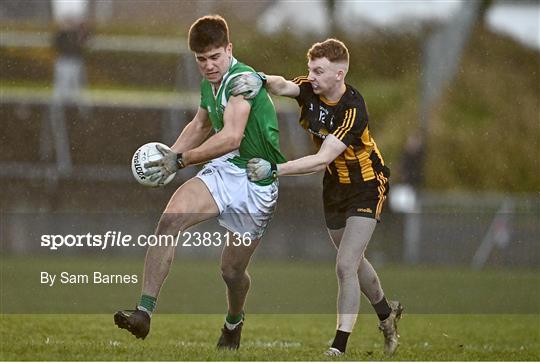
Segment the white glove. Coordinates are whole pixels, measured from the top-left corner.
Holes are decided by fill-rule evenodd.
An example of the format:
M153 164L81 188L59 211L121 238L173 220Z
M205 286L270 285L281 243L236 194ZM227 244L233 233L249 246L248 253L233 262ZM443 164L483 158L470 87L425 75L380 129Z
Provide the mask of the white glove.
M266 84L266 75L261 72L256 73L249 73L243 74L232 79L231 84L232 88L230 93L234 96L243 95L245 99L254 99L257 95L262 87Z
M158 160L147 162L144 166L147 170L144 174L152 181L159 180L158 184L163 184L164 181L172 174L184 167L182 159L182 154L177 154L170 150L164 148L159 145L156 145L156 149L164 156Z
M247 171L248 179L253 182L263 180L268 178L272 178L277 179L277 168L276 164L273 164L263 159L257 158L253 158L248 161L247 166Z

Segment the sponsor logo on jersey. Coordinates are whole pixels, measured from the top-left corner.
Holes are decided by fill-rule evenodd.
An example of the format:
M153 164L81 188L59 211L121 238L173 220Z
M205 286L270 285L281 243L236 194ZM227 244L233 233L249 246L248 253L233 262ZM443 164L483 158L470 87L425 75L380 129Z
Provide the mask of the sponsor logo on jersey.
M326 125L325 121L327 116L328 116L329 111L325 108L322 106L320 106L319 109L319 122L320 122L324 125Z
M371 208L359 208L358 207L357 212L368 213L373 213Z
M328 128L331 129L333 128L334 115L332 115L329 121Z
M215 171L211 168L207 168L200 174L203 175L210 175Z
M308 132L314 135L319 138L324 140L327 136L329 133L329 132L326 128L322 128L318 131L315 131L311 129L308 129Z

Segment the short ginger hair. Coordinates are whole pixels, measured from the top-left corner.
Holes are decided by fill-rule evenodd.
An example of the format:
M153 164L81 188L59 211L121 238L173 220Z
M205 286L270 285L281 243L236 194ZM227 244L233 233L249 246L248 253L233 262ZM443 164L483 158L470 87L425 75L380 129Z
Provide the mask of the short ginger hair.
M347 48L344 43L336 39L330 38L323 42L319 42L312 45L312 47L308 50L307 55L308 60L312 60L322 58L327 58L331 62L335 63L338 62L349 63L349 52Z

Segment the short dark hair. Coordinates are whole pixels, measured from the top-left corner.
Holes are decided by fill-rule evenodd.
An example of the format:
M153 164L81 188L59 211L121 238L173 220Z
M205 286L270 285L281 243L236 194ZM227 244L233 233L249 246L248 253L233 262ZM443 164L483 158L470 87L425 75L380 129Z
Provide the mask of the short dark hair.
M219 15L209 15L200 18L194 22L190 28L188 37L189 47L193 52L202 53L214 48L225 47L229 44L229 31L227 23L224 18Z
M307 53L308 60L312 60L322 58L327 58L331 62L349 62L349 53L347 48L344 43L336 39L330 38L321 43L314 43Z

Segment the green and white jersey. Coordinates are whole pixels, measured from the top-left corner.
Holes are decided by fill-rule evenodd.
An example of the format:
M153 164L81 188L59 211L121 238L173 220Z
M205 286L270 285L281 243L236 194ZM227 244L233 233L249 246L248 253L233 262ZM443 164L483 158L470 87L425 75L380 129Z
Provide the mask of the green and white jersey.
M244 135L236 156L228 160L240 168L245 169L248 160L252 158L261 158L276 164L286 162L285 158L280 151L278 122L274 105L266 90L262 88L258 95L252 100L247 100L251 106L249 117L244 131ZM219 132L224 126L223 117L225 108L230 97L231 81L235 76L254 71L252 68L232 58L231 65L228 72L224 76L219 88L215 94L212 84L204 78L201 83L201 98L200 107L206 110L215 132ZM274 181L270 178L255 183L261 185L269 185Z

